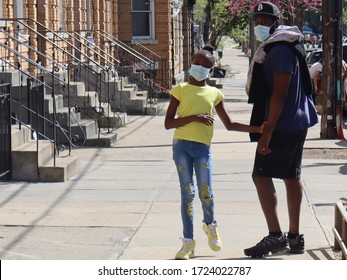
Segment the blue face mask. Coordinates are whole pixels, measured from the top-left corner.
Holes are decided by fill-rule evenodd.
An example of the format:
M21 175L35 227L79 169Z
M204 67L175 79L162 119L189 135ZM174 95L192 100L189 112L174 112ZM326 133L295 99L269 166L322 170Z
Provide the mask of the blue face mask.
M270 27L262 25L258 25L254 27L254 32L255 36L258 41L263 42L269 38L270 36L270 30L272 26L272 24Z
M189 68L189 73L195 80L199 81L206 80L204 79L208 78L210 69L199 65L192 64L190 70Z

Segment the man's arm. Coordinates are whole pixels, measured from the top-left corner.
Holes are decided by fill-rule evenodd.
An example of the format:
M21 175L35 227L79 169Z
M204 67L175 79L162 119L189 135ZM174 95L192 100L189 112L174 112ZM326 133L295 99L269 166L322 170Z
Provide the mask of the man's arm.
M263 133L258 143L258 151L263 154L267 154L271 152L268 146L272 136L272 133L276 127L279 118L280 118L283 108L284 103L288 90L291 78L291 73L286 72L282 72L274 76L273 83L273 90L272 95L270 100L268 118L263 130Z

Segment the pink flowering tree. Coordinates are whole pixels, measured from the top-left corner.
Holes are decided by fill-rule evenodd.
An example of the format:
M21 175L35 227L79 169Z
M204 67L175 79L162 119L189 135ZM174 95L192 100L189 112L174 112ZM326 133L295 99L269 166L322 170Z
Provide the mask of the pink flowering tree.
M250 20L249 14L253 11L254 6L262 0L197 0L194 10L195 10L195 19L198 21L203 22L203 41L210 44L215 47L217 47L223 35L229 34L241 44L245 39ZM278 6L282 14L283 23L289 25L297 25L300 29L303 26L304 12L308 10L313 11L321 10L321 0L268 0L268 2L272 2Z
M273 1L268 0L267 2L271 2L278 6L282 13L281 15L284 22L289 25L296 25L300 27L303 25L303 15L305 10L316 10L320 9L322 4L322 0L271 0ZM252 13L254 6L262 0L231 0L228 5L229 10L232 16L238 17L241 15Z

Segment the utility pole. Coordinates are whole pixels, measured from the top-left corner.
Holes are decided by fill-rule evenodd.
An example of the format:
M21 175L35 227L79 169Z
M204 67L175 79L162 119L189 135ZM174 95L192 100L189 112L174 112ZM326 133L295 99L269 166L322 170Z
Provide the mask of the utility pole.
M322 102L323 108L321 122L321 138L326 139L336 139L337 137L344 140L342 125L343 125L342 110L342 89L343 85L341 77L342 69L342 0L323 0L322 6L323 20L323 98Z
M336 31L335 34L335 62L336 60L335 67L335 88L336 92L335 97L336 103L336 123L337 135L338 139L345 139L343 132L343 99L344 99L343 95L344 91L343 86L342 65L343 55L342 39L343 35L343 24L342 20L343 0L336 0L336 17L337 21L335 24Z

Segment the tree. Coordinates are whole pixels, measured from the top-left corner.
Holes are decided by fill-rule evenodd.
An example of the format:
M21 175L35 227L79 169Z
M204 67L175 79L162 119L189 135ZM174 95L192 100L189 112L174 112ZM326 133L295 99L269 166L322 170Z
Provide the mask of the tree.
M305 10L316 10L321 8L322 0L273 0L271 1L267 1L273 3L279 7L280 11L282 11L282 18L285 24L292 25L297 25L299 28L303 26L303 21L304 17L303 15ZM258 3L262 0L231 0L228 6L230 13L234 16L238 16L241 14L247 15L252 12L254 7Z
M346 26L347 22L347 0L344 0L343 5L343 9L342 18L343 24L345 24Z
M230 12L228 8L229 0L197 0L196 4L194 8L194 17L199 24L203 31L202 32L203 40L205 44L210 44L216 48L220 47L220 43L221 39L224 35L233 35L234 40L241 44L245 37L245 33L244 31L248 25L250 19L246 19L243 17L233 16Z
M195 19L200 23L200 26L203 30L203 40L205 44L210 44L216 48L219 44L221 39L224 35L234 35L234 39L241 44L246 38L250 19L249 15L253 10L254 6L261 0L197 0L194 10ZM304 12L308 10L317 11L321 6L321 0L273 0L272 2L278 6L283 13L282 16L285 24L296 25L300 28L303 26Z

